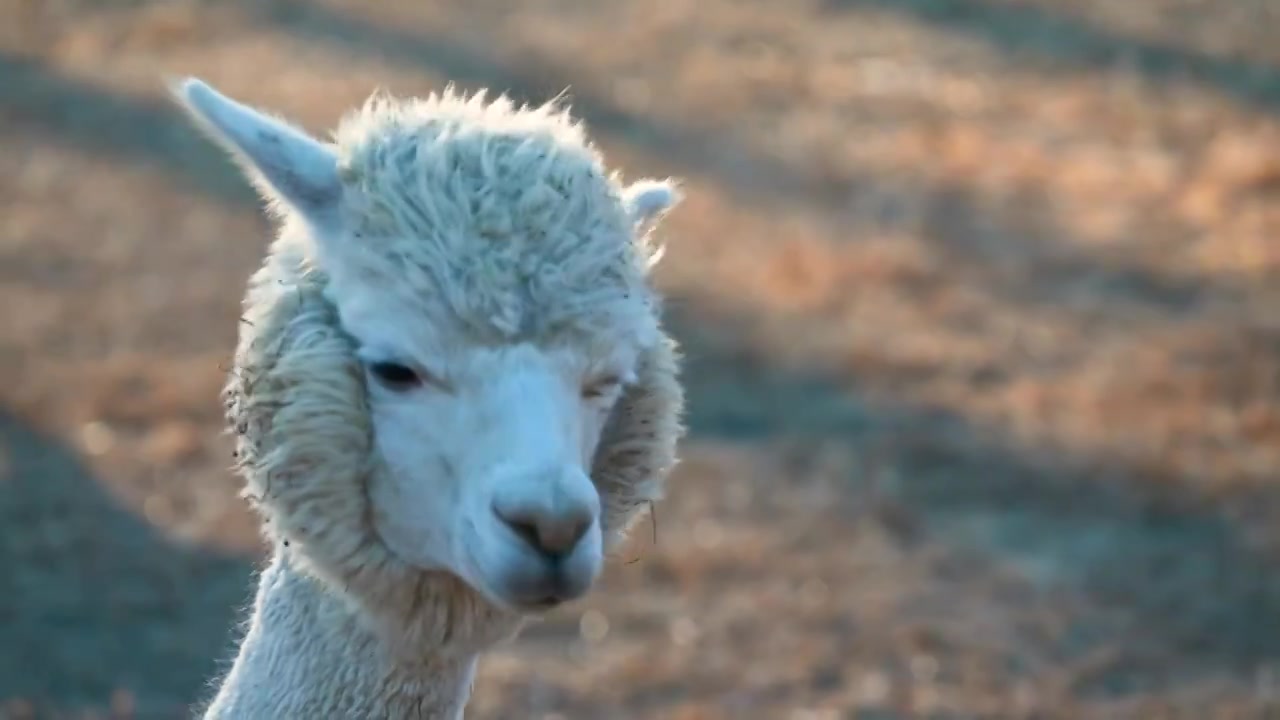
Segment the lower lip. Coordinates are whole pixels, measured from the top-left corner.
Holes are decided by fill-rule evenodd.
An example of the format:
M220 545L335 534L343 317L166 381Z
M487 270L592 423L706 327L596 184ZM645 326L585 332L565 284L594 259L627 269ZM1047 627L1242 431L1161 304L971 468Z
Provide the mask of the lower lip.
M547 610L552 609L562 604L562 600L555 598L550 597L529 603L527 606L532 609L541 610Z

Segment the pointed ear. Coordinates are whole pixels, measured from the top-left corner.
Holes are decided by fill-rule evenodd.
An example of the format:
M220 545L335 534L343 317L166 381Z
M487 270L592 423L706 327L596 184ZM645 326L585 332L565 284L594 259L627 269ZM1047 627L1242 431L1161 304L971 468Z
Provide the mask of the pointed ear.
M325 224L335 222L341 191L336 157L331 148L299 129L227 97L196 77L169 81L170 91L199 127L230 152L267 200L292 207L311 222Z
M623 191L623 199L624 205L631 218L637 232L643 234L652 229L666 212L680 202L682 195L676 183L670 180L661 180L643 179L632 184Z

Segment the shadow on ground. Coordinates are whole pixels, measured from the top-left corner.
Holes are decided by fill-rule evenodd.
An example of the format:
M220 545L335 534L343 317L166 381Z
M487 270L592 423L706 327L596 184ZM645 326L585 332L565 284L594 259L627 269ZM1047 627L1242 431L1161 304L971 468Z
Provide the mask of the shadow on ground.
M58 72L40 61L0 50L0 97L5 98L0 110L0 132L28 137L35 141L69 145L92 155L118 159L167 172L184 187L228 205L252 206L256 196L227 162L224 154L193 130L174 104L161 99L139 99L115 94Z
M831 12L874 10L898 15L950 32L976 39L1018 59L1036 62L1039 70L1109 70L1122 67L1154 83L1170 86L1191 83L1224 95L1246 106L1275 114L1280 113L1280 69L1265 63L1227 56L1216 56L1170 43L1128 36L1094 25L1088 20L1030 5L988 0L826 0L825 7Z
M718 347L697 340L710 327L749 336L753 319L683 302L673 325L685 346L692 440L711 438L743 442L789 438L811 443L835 442L849 448L862 460L848 478L849 523L872 508L860 507L872 483L898 515L887 519L908 547L925 542L977 551L998 565L1012 568L1043 592L1065 592L1083 598L1095 612L1077 617L1052 651L1064 662L1098 653L1115 652L1113 661L1079 690L1116 698L1140 692L1171 693L1200 675L1248 676L1259 667L1280 660L1280 580L1273 571L1280 558L1251 543L1223 505L1184 490L1196 485L1193 479L1158 477L1120 458L1033 447L941 407L870 399L882 395L856 378L836 378L822 371L772 365L764 352ZM1280 488L1263 488L1251 501L1260 507L1280 508Z
M234 622L251 597L251 562L175 541L116 503L70 449L5 412L0 415L0 561L6 585L0 597L0 698L23 698L40 706L54 701L61 708L92 705L101 708L118 689L133 694L140 717L173 716L185 704L203 695L221 660L229 657Z

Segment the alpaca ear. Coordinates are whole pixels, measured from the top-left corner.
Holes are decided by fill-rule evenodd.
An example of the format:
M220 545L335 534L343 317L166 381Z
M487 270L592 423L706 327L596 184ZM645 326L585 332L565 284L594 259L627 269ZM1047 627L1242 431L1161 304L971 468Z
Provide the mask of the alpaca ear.
M330 147L318 141L303 131L225 96L196 77L178 81L169 81L170 90L197 125L231 153L268 201L282 203L295 209L312 223L327 224L334 223L341 192L336 157Z
M663 180L643 179L632 184L623 191L623 203L637 231L642 234L652 229L666 212L680 202L682 196L677 185L672 180Z

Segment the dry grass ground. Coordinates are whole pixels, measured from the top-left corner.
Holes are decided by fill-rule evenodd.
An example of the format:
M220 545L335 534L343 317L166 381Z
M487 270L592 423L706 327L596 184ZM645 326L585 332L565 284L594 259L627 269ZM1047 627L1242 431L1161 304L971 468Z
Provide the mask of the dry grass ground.
M301 0L7 0L0 4L0 608L0 717L178 717L226 664L260 553L254 524L236 498L217 400L245 279L260 258L269 228L231 165L179 120L161 94L160 73L192 73L322 130L376 86L419 94L451 81L542 100L569 86L576 108L627 174L670 173L686 178L689 200L672 219L661 278L688 360L692 434L658 523L588 602L557 614L485 661L470 713L473 718L1262 718L1280 714L1280 284L1280 8L1271 0L665 0L661 2Z

